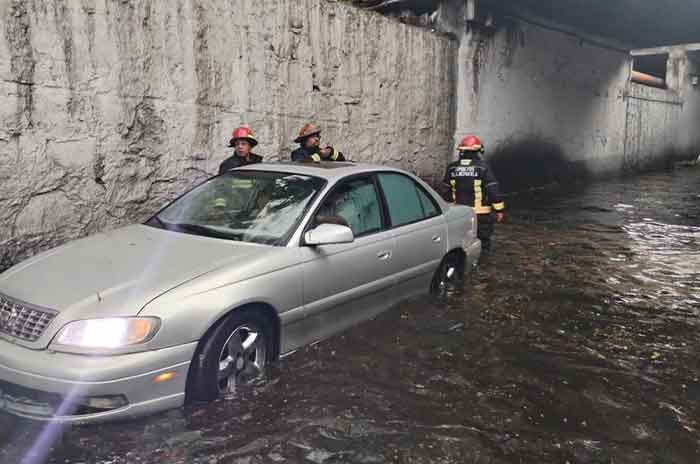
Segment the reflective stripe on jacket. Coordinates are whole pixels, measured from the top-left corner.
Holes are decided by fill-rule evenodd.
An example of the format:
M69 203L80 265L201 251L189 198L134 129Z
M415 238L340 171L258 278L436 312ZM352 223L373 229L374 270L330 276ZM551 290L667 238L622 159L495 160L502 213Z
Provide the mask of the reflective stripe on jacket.
M498 182L486 162L479 158L472 159L462 159L448 165L443 182L451 188L452 198L456 203L473 207L476 214L488 214L494 211L504 211L505 205L500 190Z
M322 158L320 154L320 147L300 147L291 152L291 157L292 161L299 162L307 161L319 162L323 160L328 161L345 161L344 154L330 146L328 147L331 151L331 155L327 158Z

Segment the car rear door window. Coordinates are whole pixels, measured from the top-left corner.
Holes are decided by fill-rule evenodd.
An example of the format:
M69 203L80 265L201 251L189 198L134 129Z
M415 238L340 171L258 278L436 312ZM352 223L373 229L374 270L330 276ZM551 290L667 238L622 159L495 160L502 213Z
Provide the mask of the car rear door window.
M374 184L370 178L357 178L338 185L324 202L316 216L316 223L328 222L337 223L349 226L356 237L382 230L382 222L378 196Z
M416 190L423 208L424 216L425 218L433 217L439 214L439 211L433 199L429 198L427 193L421 188L417 187Z
M390 172L377 175L387 203L391 224L395 227L416 222L428 218L436 216L440 212L434 202L413 179L401 174L391 173Z

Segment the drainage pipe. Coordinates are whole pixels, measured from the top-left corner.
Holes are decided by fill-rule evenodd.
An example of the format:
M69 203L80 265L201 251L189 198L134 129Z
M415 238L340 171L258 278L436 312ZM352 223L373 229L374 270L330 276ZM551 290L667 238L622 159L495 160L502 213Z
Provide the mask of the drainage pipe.
M666 83L664 79L644 73L637 71L633 70L631 74L631 81L637 83L643 84L649 86L660 88L666 88Z

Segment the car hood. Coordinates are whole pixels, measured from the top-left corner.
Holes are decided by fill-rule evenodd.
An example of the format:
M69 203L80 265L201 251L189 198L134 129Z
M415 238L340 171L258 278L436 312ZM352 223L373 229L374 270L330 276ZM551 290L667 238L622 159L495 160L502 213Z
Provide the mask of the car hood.
M271 247L174 232L143 225L135 225L77 240L40 254L13 267L0 275L0 292L14 299L61 313L68 312L74 318L129 316L136 315L148 302L178 285L233 262L239 262Z

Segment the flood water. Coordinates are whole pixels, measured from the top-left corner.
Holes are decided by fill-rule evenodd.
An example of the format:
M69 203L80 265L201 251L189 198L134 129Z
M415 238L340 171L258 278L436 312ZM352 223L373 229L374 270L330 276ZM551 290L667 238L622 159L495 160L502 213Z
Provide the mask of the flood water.
M565 191L540 191L510 199L507 222L498 227L494 240L494 253L457 289L440 298L421 298L407 303L349 331L287 357L269 372L265 381L242 392L236 400L176 410L135 422L87 427L51 428L0 414L0 464L15 463L302 463L698 463L700 454L700 167L686 167L667 172L602 182Z

